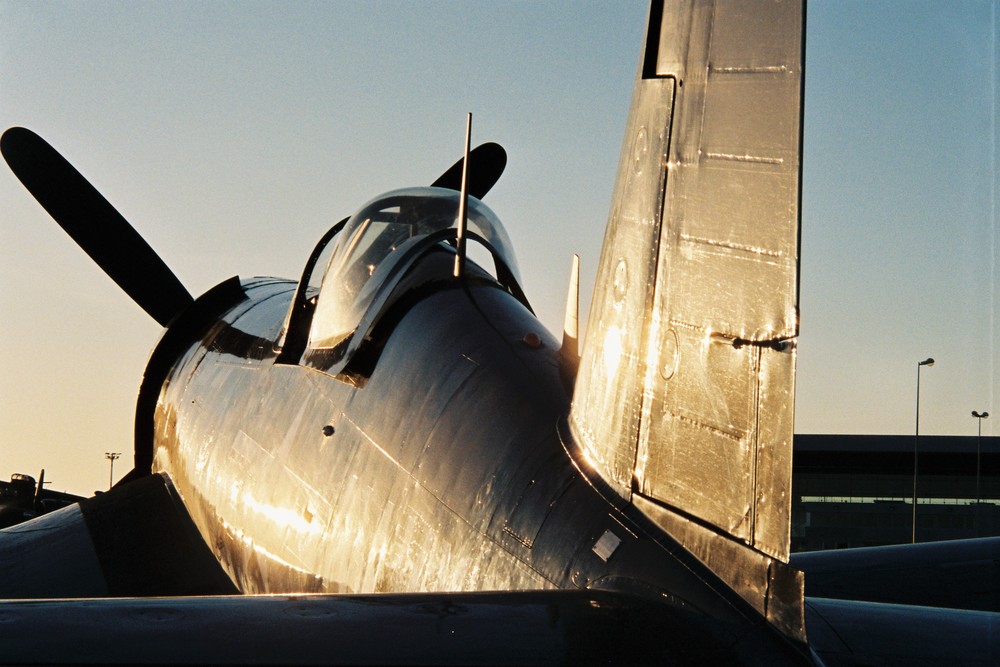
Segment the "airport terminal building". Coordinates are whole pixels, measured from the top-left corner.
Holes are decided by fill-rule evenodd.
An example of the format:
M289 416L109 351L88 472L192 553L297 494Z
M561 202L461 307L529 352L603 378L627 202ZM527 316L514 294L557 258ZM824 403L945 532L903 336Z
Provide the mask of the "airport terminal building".
M791 547L793 552L827 549L909 543L914 535L917 542L1000 535L1000 437L919 436L907 435L801 435L795 435L793 465ZM916 509L915 532L913 507L915 443L917 452Z

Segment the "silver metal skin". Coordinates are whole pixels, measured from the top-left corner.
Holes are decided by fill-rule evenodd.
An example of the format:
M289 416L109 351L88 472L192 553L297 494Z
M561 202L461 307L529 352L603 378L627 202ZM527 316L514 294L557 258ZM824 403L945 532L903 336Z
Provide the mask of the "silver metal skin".
M276 364L281 325L295 285L262 278L244 283L245 300L228 309L173 366L156 400L154 470L170 475L192 519L229 576L244 593L378 593L505 590L594 589L634 595L671 609L679 624L663 628L672 638L656 650L680 654L692 650L691 637L679 629L690 621L704 630L697 649L727 662L760 659L800 662L805 656L668 535L632 508L618 508L586 473L578 449L559 426L570 408L560 374L557 344L523 305L470 262L464 284L452 278L453 252L435 246L416 267L432 280L430 292L409 301L410 287L401 283L402 311L387 334L378 326L365 338L379 349L368 373L357 363L336 374L313 366ZM531 333L540 337L540 346L524 343Z
M170 474L208 543L222 546L216 553L234 580L246 593L536 589L554 585L525 563L511 557L483 532L502 535L513 517L491 526L504 487L493 493L495 478L504 474L503 458L491 460L488 450L505 453L492 434L503 433L512 412L520 413L523 429L503 436L539 440L547 437L526 414L553 406L541 396L514 390L517 378L510 378L511 411L499 409L498 387L483 387L490 371L475 321L461 323L449 316L458 308L465 317L472 308L459 286L419 301L389 337L373 373L362 382L301 365L275 365L275 345L294 284L262 281L247 284L248 300L223 317L171 372L158 400L154 468ZM460 473L447 463L455 459L467 462ZM551 416L548 438L555 439L555 415ZM547 350L534 355L551 355L554 345L547 337ZM485 438L474 432L493 422ZM460 408L470 423L455 417ZM515 346L520 335L503 344ZM436 364L442 372L428 372Z
M563 345L541 327L522 291L505 231L482 201L458 192L460 162L427 188L395 191L372 200L328 232L310 256L301 280L231 278L190 303L165 268L151 279L115 260L106 266L166 328L147 365L137 403L134 470L110 492L0 534L0 595L40 598L71 594L108 598L6 601L0 607L0 663L355 664L855 664L997 663L1000 622L993 599L976 611L882 604L957 605L952 586L910 594L903 572L916 561L922 572L976 560L949 580L994 573L997 542L799 559L817 574L820 594L847 590L850 600L804 599L802 574L788 566L792 415L795 359L804 10L800 0L670 0L652 3L582 359L576 366L576 286L571 287ZM4 134L3 156L44 206L65 195L71 231L100 258L113 247L77 209L77 198L107 217L109 205L38 135L19 128ZM468 190L482 197L503 169L503 149L487 144ZM485 246L493 267L467 260L455 276L462 241ZM454 229L468 203L469 229ZM122 238L138 236L121 218Z
M736 173L785 155L709 140L711 165L701 169L692 153L718 113L723 124L756 88L760 77L750 77L742 95L725 95L742 76L743 56L723 59L722 82L694 71L711 61L700 52L711 32L733 27L741 6L698 2L667 7L654 3L639 72L597 290L594 324L575 388L580 398L570 411L571 376L557 340L542 328L523 295L504 228L480 201L437 188L396 191L377 198L330 232L313 253L301 283L265 278L223 283L174 315L147 368L137 404L135 468L128 478L133 485L153 471L169 480L202 538L230 580L244 593L370 593L594 589L638 597L671 610L658 651L680 656L695 648L725 662L808 663L803 631L801 582L777 566L788 551L764 517L767 493L747 501L748 485L766 485L771 458L780 467L784 442L757 435L765 418L746 421L737 453L705 456L695 434L717 435L725 425L719 415L696 416L722 399L767 413L765 393L790 388L790 361L784 381L768 384L760 350L789 333L774 314L793 301L795 226L759 232L725 212L723 230L716 233L695 203L709 196L697 183L717 175L710 188L760 187L758 180L739 181ZM684 379L719 379L713 358L699 376L685 350L694 325L725 338L728 366L745 370L736 393ZM681 454L734 466L734 475L697 494L671 488L663 471ZM466 241L483 244L495 260L492 273L468 260L457 279L454 259ZM789 59L779 104L797 110L801 66ZM660 403L693 419L693 431L657 431ZM661 72L667 39L691 51L683 72ZM801 6L789 1L776 31L801 34ZM759 252L749 239L759 236L790 246L791 276L770 245ZM665 402L658 393L674 373L692 388ZM672 349L684 357L665 366L644 361ZM738 270L732 280L705 286L714 269ZM701 487L706 471L689 464L678 471ZM686 233L676 223L700 211L706 219ZM706 551L703 529L727 540ZM750 555L729 548L731 536L748 542ZM734 489L735 499L719 507L707 501ZM747 293L738 286L747 277L767 285ZM755 508L748 522L732 518L746 503ZM683 509L690 526L677 524L668 507ZM785 397L774 398L781 428ZM658 224L665 196L671 208ZM797 159L798 143L783 147Z
M798 332L797 283L804 12L800 2L707 2L678 0L651 14L647 43L637 77L571 416L572 430L595 468L623 499L638 506L790 634L802 636L801 582L788 567L795 340Z

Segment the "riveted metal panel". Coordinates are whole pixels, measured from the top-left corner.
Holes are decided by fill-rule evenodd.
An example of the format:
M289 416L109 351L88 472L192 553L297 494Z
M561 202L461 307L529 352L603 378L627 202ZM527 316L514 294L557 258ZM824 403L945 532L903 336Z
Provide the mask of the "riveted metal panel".
M669 79L637 80L631 114L620 160L615 199L608 223L578 380L574 395L573 422L574 432L589 459L624 497L628 497L633 473L640 416L644 360L639 353L648 334L648 314L652 304L661 213L675 84Z
M680 2L692 14L684 20L665 12L662 34L687 39L675 114L648 346L643 410L636 470L640 492L709 524L771 556L787 560L794 353L790 340L797 334L797 264L801 76L801 7L799 2ZM687 35L672 33L687 20L690 24ZM669 62L657 66L660 74L671 74Z

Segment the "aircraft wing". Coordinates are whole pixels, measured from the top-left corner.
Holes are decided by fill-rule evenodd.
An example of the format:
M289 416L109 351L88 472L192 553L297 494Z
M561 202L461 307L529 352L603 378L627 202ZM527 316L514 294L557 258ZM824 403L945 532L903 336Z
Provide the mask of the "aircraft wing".
M805 608L810 645L826 665L896 664L903 665L996 665L1000 656L1000 538L973 539L799 553L791 555L790 564L804 572L807 598Z
M1000 612L1000 537L798 553L791 556L791 565L805 572L806 594L815 597L993 612Z
M715 653L692 617L664 612L664 607L619 593L551 590L523 592L333 596L242 596L8 601L0 609L0 664L293 664L362 665L684 664L729 663L732 655ZM666 654L665 644L654 640L664 632L675 632L686 638L683 651Z
M198 533L169 479L160 475L151 475L24 523L0 531L0 598L45 598L236 594L236 589ZM0 609L0 617L8 606L6 601Z
M694 610L665 605L627 593L595 590L564 590L356 595L217 595L233 589L204 544L192 539L192 528L166 477L155 475L0 532L0 597L7 598L0 605L0 664L265 664L395 665L632 664L734 664L754 652L750 636L724 647L706 635L706 619ZM827 665L993 665L1000 656L1000 613L919 606L929 604L995 609L998 538L796 555L791 562L805 569L810 592L844 599L806 598L805 614L811 650ZM888 604L865 599L906 601L912 604ZM968 596L973 590L984 591L985 599Z
M921 666L960 665L968 667L997 665L1000 658L1000 614L987 612L818 598L806 598L806 616L811 648L827 667L844 666L898 665L910 667Z

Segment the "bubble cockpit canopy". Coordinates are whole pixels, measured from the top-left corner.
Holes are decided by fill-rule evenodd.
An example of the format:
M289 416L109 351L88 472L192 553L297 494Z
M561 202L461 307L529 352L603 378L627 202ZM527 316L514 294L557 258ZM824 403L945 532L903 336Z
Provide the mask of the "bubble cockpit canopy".
M425 187L396 190L377 197L366 204L347 221L341 231L334 236L330 258L321 286L309 336L309 347L314 350L328 350L344 344L358 329L368 313L380 310L399 280L416 259L435 246L455 251L453 243L458 224L460 193L450 189ZM520 282L510 241L498 218L485 204L470 195L467 206L467 239L485 245L492 255L501 285L507 280Z

